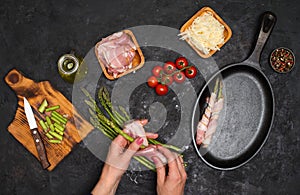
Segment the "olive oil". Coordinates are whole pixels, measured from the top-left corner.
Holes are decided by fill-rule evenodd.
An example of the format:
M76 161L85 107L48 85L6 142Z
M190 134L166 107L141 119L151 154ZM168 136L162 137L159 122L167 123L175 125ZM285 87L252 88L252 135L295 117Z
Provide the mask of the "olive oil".
M64 54L66 55L61 56L58 61L58 71L61 77L66 81L70 83L73 83L75 78L76 73L80 65L80 60L73 54Z

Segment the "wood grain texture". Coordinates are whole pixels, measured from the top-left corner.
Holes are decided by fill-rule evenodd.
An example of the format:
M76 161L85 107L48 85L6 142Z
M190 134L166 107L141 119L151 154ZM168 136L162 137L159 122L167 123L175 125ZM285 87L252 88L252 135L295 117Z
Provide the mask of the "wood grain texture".
M54 89L48 81L39 82L35 82L32 80L23 76L20 72L15 69L13 69L6 75L5 80L8 85L14 90L18 98L18 107L14 118L12 122L8 127L8 131L28 150L38 159L39 159L37 151L30 130L24 110L24 106L23 97L26 97L32 108L38 125L38 129L44 142L45 147L48 159L51 165L48 169L50 171L54 169L62 159L70 153L73 147L83 139L87 134L93 130L93 126L84 119L76 110L68 99L63 96L60 92ZM53 144L49 142L42 129L42 128L38 122L41 119L45 120L45 116L50 114L48 113L42 114L37 111L44 98L48 101L49 106L60 105L59 113L68 115L68 121L65 130L63 140L61 144Z

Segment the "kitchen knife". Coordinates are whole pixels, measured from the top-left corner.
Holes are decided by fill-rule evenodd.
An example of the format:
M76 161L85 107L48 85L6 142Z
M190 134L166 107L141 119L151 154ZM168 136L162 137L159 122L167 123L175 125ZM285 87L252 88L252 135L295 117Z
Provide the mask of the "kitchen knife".
M24 108L26 116L34 141L42 166L44 169L48 168L50 165L49 160L48 162L46 151L42 140L38 130L37 128L37 124L31 107L29 103L25 97L24 98Z

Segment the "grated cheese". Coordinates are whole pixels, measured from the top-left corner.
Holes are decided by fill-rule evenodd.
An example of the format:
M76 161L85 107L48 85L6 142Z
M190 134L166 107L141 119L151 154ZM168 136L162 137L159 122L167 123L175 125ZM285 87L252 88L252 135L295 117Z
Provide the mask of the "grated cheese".
M204 14L196 18L195 19L191 25L183 32L178 35L183 36L179 39L185 40L188 39L194 46L205 54L207 54L212 50L219 50L221 49L217 46L220 44L224 43L224 27L218 20L214 18L212 13L210 12L205 12Z

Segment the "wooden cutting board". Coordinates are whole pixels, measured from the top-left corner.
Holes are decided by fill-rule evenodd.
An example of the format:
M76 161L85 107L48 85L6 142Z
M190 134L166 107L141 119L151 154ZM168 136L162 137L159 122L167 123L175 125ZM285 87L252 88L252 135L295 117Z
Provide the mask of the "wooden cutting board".
M93 130L93 126L84 119L76 110L68 99L63 96L60 92L54 89L48 81L36 82L24 76L14 68L6 75L5 80L8 85L14 90L18 98L18 107L14 118L12 122L8 127L8 131L28 150L39 160L38 154L30 130L24 110L24 102L23 98L26 97L32 108L38 125L38 129L40 133L44 143L48 159L51 165L48 169L50 171L54 169L62 159L70 153L73 147L83 139L87 134ZM46 114L42 114L37 111L44 98L48 101L49 106L60 105L59 113L68 115L68 122L67 122L62 143L58 144L50 143L38 121L41 119L45 120Z

